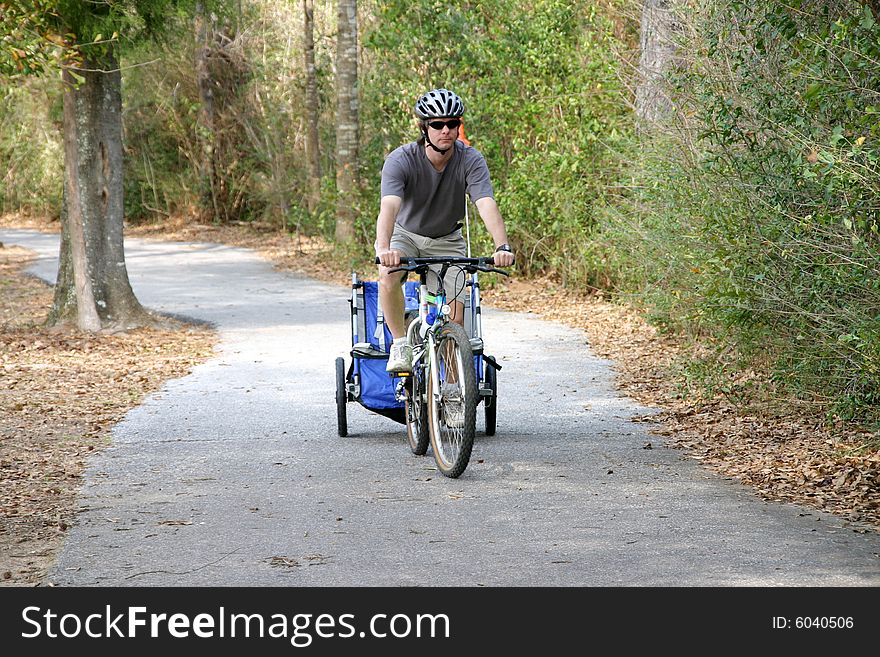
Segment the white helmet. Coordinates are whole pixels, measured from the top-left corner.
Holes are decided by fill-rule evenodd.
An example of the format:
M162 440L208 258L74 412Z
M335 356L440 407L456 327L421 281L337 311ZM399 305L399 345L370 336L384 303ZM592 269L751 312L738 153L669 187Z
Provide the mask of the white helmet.
M433 118L462 117L464 113L464 106L460 97L453 92L446 89L433 89L426 93L416 102L415 109L415 113L417 117L423 120L428 120Z

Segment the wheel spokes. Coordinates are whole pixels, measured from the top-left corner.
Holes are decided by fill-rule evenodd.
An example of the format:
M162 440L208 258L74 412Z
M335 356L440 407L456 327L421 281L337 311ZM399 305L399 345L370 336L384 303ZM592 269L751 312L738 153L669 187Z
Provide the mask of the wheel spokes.
M444 463L453 464L461 451L464 435L464 428L460 426L450 426L449 419L451 413L455 412L463 416L464 412L464 392L460 387L464 381L464 376L456 342L451 339L443 339L438 350L438 369L440 388L440 399L431 399L437 411L433 414L435 419L435 430L439 432L440 439L437 446L440 452L439 456ZM451 385L459 385L458 400L452 400L445 397L447 387ZM458 408L453 408L454 403Z

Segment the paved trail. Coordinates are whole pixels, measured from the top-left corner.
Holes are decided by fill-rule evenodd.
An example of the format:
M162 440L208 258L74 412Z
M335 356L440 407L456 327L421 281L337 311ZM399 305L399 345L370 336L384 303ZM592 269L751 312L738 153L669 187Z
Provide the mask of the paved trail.
M349 438L336 436L333 361L350 347L348 290L277 272L252 252L213 244L167 243L130 239L125 250L135 294L150 308L213 323L222 340L214 358L151 396L114 428L113 446L91 459L80 500L81 511L49 580L57 585L168 586L246 585L315 586L405 585L694 586L715 585L880 586L880 534L859 534L834 517L798 506L764 503L742 486L707 472L629 418L647 411L614 391L609 363L592 356L583 333L524 314L487 310L484 321L487 351L500 359L498 433L491 439L479 434L471 463L462 479L448 480L435 471L432 458L411 456L401 426L349 403ZM32 271L54 282L58 237L27 231L2 230L0 241L32 249L40 255Z

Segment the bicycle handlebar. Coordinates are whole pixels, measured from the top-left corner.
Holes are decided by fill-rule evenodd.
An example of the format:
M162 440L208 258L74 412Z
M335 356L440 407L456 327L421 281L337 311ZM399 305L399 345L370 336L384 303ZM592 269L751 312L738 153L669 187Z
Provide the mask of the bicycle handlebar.
M430 265L461 265L463 269L472 273L478 271L498 273L509 277L509 272L490 266L494 264L494 257L480 257L476 258L459 256L431 256L429 257L401 257L401 266L390 270L390 273L401 271L417 272L421 269L426 269ZM380 259L376 256L374 264L381 264Z

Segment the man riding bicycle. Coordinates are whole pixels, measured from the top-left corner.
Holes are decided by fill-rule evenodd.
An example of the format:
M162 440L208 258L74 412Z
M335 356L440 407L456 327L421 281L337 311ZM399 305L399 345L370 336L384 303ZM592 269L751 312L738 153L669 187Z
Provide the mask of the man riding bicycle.
M399 147L389 154L382 169L380 210L378 215L375 248L379 263L379 299L389 331L394 338L386 370L391 373L407 373L412 371L412 351L405 334L404 299L401 282L406 273L388 273L400 264L401 257L466 256L467 245L461 229L465 211L465 193L473 201L495 245L494 264L501 267L513 265L514 256L508 241L504 222L495 200L487 163L480 152L458 140L464 106L460 96L446 89L434 89L420 96L414 108L422 135L418 140ZM451 304L453 320L460 324L464 322L463 301L466 290L458 272L452 267L443 280L449 296L456 295Z

